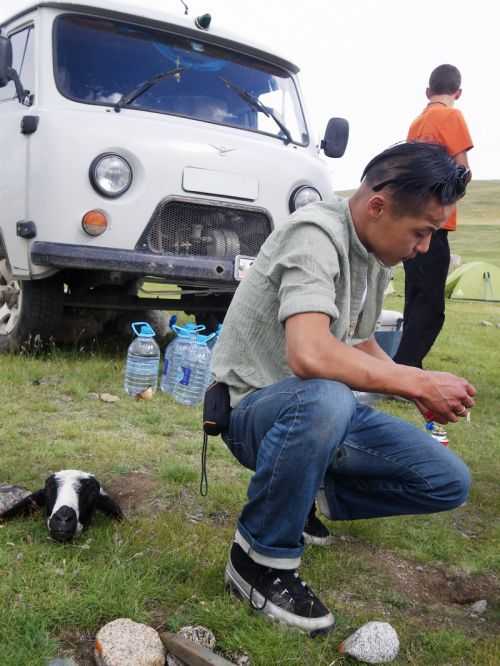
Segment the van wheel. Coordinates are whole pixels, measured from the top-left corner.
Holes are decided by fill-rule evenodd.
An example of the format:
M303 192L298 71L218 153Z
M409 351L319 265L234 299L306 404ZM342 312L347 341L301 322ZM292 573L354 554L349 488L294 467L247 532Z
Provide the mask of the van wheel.
M23 344L32 344L38 347L41 342L47 341L56 334L62 317L63 305L63 294L62 281L59 275L37 281L28 280L24 281L18 280L13 277L7 260L3 258L0 262L0 349L1 353L18 351Z

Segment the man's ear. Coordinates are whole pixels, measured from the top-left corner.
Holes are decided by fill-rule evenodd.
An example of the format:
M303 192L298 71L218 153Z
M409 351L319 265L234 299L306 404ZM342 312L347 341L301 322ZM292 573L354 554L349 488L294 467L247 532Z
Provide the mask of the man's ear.
M433 93L429 87L427 87L426 90L426 96L429 101Z
M371 220L378 220L383 213L387 207L387 202L384 196L380 194L375 194L368 199L367 206L367 211L369 215Z
M457 100L461 97L462 91L461 87L454 95L454 99Z

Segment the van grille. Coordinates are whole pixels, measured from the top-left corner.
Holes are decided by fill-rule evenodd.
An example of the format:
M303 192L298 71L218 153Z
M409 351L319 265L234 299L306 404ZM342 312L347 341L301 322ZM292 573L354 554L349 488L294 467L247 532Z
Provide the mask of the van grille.
M163 200L156 208L151 219L138 242L136 248L164 255L217 257L232 258L239 254L250 256L256 256L261 246L271 231L271 222L265 213L255 210L171 200Z

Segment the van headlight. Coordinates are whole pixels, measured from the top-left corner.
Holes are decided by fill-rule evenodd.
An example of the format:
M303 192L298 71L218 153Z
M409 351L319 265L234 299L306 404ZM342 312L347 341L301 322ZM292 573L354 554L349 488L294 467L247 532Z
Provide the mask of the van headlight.
M132 170L127 160L117 154L100 154L95 158L90 166L89 175L91 183L95 190L100 194L108 198L115 198L124 194L129 188L132 182Z
M310 186L301 186L294 191L291 196L289 202L289 208L292 213L299 208L304 206L310 203L314 203L322 200L321 194L314 188Z

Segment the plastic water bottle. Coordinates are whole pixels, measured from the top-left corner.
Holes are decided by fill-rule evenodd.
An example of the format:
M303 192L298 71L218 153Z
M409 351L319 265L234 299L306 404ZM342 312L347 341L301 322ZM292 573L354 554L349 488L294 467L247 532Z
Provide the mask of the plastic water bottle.
M185 405L194 405L202 401L206 389L210 380L210 373L211 351L207 343L214 338L215 334L192 336L188 343L184 345L179 344L174 351L174 362L176 370L175 382L172 395L176 401Z
M157 388L160 359L160 350L157 343L154 339L155 333L154 329L146 322L136 322L132 324L132 329L137 337L133 340L128 349L126 366L125 371L124 390L130 395L135 396L150 387L154 392Z
M167 379L169 370L171 366L172 355L174 346L177 338L174 337L165 348L164 358L160 383L160 387L161 391L166 392L171 392L170 388L169 390ZM169 327L172 332L174 332L174 336L177 336L176 329L177 315L172 315L169 320Z
M161 392L172 393L175 384L176 370L174 363L174 352L177 345L191 342L190 338L194 336L205 329L205 325L199 324L189 323L184 326L178 326L171 322L171 328L177 336L167 345L165 350L163 367L160 385Z

